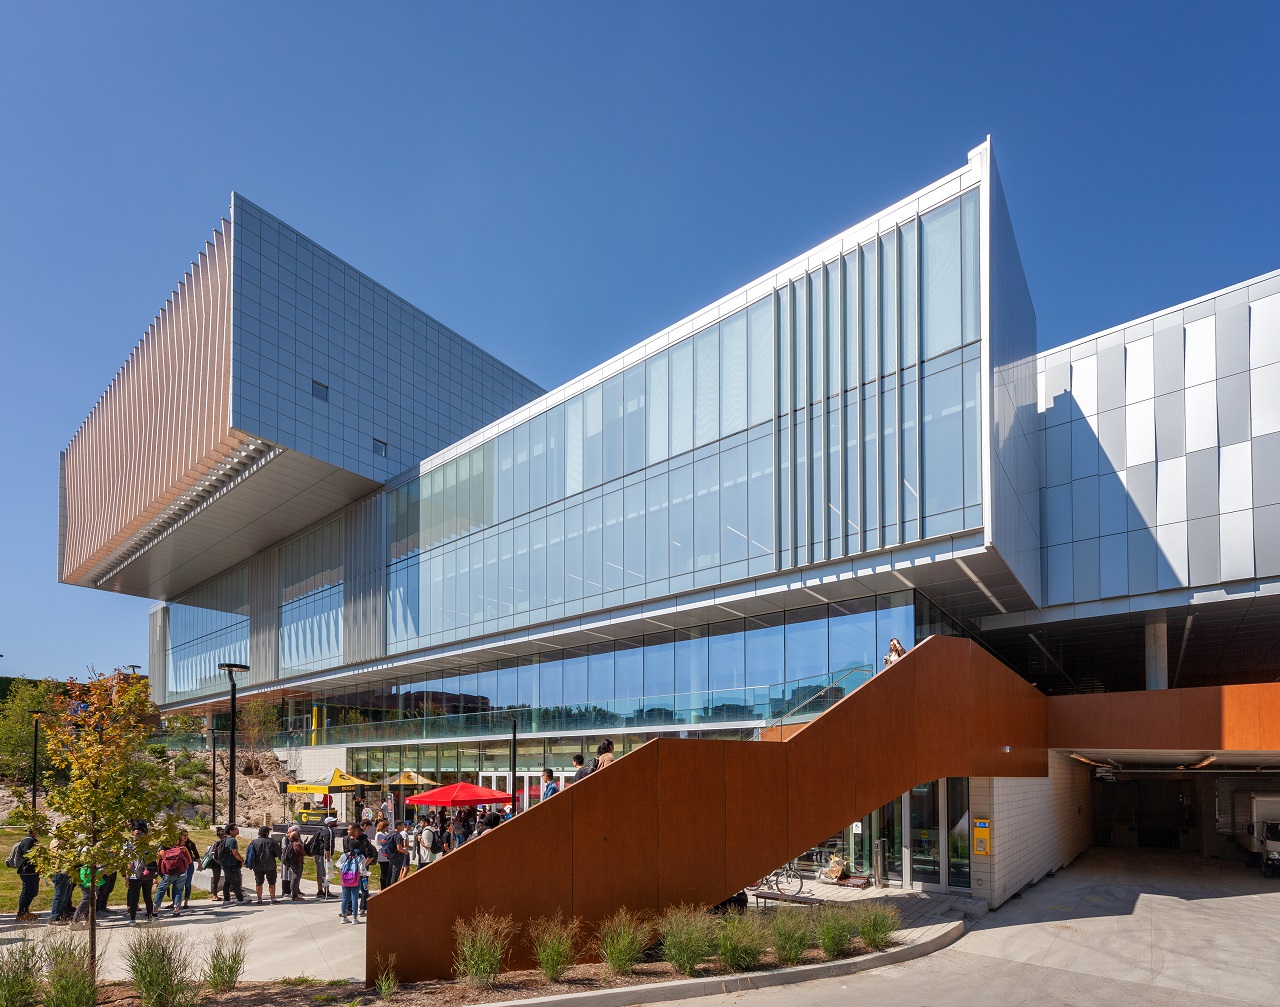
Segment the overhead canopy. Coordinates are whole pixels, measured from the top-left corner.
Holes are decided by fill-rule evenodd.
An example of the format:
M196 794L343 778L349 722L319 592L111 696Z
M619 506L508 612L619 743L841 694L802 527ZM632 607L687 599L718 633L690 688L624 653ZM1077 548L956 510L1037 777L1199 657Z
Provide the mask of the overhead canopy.
M439 786L438 782L413 771L406 770L387 779L380 785L384 787L408 787Z
M510 794L464 782L461 782L426 793L416 794L406 799L405 804L450 807L457 807L496 803L509 803L512 799Z
M287 786L287 793L323 795L345 793L354 793L358 786L376 786L371 782L359 779L340 769L335 768L328 782L293 784Z

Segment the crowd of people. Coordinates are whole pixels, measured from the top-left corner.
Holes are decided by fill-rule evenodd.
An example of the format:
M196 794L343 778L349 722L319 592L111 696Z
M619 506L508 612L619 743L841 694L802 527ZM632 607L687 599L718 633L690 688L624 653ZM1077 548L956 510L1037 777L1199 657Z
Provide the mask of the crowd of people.
M127 843L128 867L124 872L126 908L131 926L160 917L168 898L168 916L179 917L190 910L196 870L210 872L210 899L218 906L340 899L341 922L357 923L366 912L372 874L376 873L381 891L514 816L513 805L431 809L412 818L396 819L393 795L387 794L379 809L362 805L358 820L339 830L337 818L329 815L319 828L306 834L299 824L288 825L282 837L263 824L247 842L235 822L219 827L203 856L186 830L180 832L177 845L165 848L149 838L146 823L137 822ZM52 873L53 903L48 919L50 923L77 923L87 919L92 905L98 917L117 912L107 905L123 873L80 866L73 872ZM41 918L30 910L40 887L40 874L30 854L40 840L31 829L11 850L7 865L16 870L22 886L16 920L32 924ZM614 761L613 742L605 739L589 763L574 755L574 783ZM560 791L552 770L544 769L540 798L545 801ZM309 865L314 866L315 895L303 894L302 885ZM81 896L74 911L71 906L77 887ZM245 892L251 874L252 889Z

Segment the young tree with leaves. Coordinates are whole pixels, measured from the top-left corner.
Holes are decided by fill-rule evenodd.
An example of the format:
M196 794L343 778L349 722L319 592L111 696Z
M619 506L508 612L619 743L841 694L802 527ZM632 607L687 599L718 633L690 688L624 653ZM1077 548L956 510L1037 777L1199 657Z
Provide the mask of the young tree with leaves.
M97 893L99 876L105 872L126 872L134 855L150 861L158 848L176 844L179 824L173 812L179 797L167 766L148 756L145 744L159 713L151 699L147 679L120 671L105 676L91 669L87 682L68 681L62 699L47 710L42 720L50 764L61 780L47 792L46 806L58 823L50 827L51 816L21 808L14 816L34 828L43 841L29 855L42 874L65 870L75 879L81 866L87 867L90 892ZM89 961L96 974L97 936L96 896L89 901ZM136 821L149 823L150 831L140 839L146 849L136 849L131 833Z
M13 679L6 697L0 703L0 778L29 788L31 784L33 743L36 728L33 714L37 711L49 712L55 709L55 699L61 690L61 683ZM48 769L46 732L40 730L38 760L40 769Z
M255 698L247 702L237 711L238 729L238 742L246 750L248 757L245 761L245 772L254 775L262 773L262 756L280 727L279 708L265 699Z

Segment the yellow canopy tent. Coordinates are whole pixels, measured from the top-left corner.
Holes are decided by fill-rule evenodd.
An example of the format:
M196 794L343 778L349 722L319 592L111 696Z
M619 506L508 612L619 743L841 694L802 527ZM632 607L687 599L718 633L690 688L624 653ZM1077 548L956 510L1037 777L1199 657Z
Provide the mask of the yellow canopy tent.
M389 778L383 782L382 787L407 787L438 786L438 782L413 771L404 771L394 776Z
M415 790L428 786L439 786L437 782L414 771L406 770L386 779L382 785L384 789L389 791L394 788L398 793L401 808L404 808L405 792L406 787Z
M328 782L292 784L287 785L287 793L295 794L327 795L349 793L354 793L358 786L375 787L372 782L359 779L339 769L335 768Z

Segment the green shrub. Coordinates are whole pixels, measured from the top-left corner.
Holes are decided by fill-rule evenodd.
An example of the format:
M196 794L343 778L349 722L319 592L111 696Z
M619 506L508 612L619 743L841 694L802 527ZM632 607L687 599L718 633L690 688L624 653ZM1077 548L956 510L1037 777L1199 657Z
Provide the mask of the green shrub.
M146 746L147 754L152 758L160 762L167 761L168 757L168 751L165 745L156 743L158 744L150 744Z
M577 942L581 922L575 917L566 921L558 910L555 916L535 919L528 926L529 940L540 970L550 982L559 982L569 968L578 961Z
M607 918L598 926L597 941L600 956L615 975L630 975L641 960L652 939L653 926L649 916L642 912L633 912L623 907Z
M125 947L124 958L131 982L143 1007L192 1007L199 999L201 991L199 984L191 969L191 955L177 931L148 926L134 932Z
M771 934L776 960L780 966L789 966L799 964L803 959L805 952L813 941L813 927L807 910L779 909L774 914L771 923Z
M853 930L849 911L844 907L826 906L819 913L815 928L817 942L827 959L840 958L848 953Z
M459 918L454 924L455 944L454 971L458 978L479 989L490 989L506 962L516 928L510 916L499 916L492 912L478 911L471 918Z
M56 929L50 929L41 937L41 952L46 965L46 977L43 1007L94 1007L97 993L95 979L89 962L86 936L82 933Z
M208 831L211 827L211 821L209 817L203 813L199 813L192 819L191 824L196 830L203 831Z
M41 958L40 949L34 940L22 937L15 943L0 948L0 1007L35 1007L39 1003L40 993L39 979Z
M887 903L874 901L860 904L854 907L851 920L853 929L862 943L870 950L877 951L885 949L893 943L893 935L901 926L901 914L897 908Z
M379 970L373 982L381 1000L389 1001L396 992L399 986L399 982L395 970L396 954L391 954L384 959L380 953L376 959Z
M764 920L756 913L727 914L721 921L716 934L716 953L722 965L732 972L746 971L756 966L768 945L769 930Z
M658 929L661 939L663 958L670 963L682 974L694 975L702 961L715 952L717 921L708 912L705 906L680 904L667 909L658 920Z
M206 983L211 990L220 993L233 990L242 976L244 968L249 935L245 930L236 929L216 933L209 951L205 974Z

